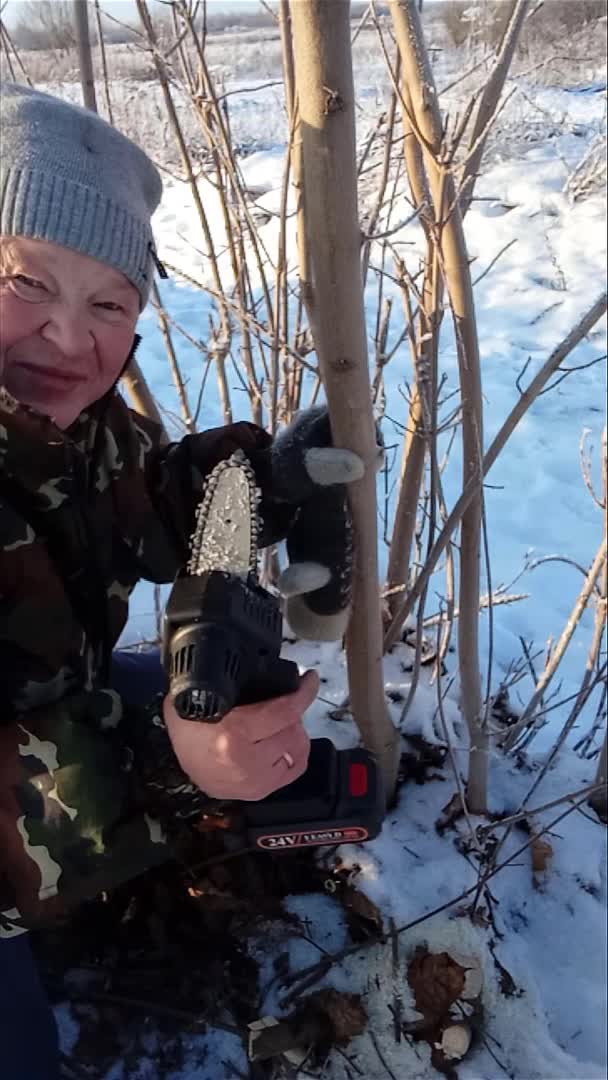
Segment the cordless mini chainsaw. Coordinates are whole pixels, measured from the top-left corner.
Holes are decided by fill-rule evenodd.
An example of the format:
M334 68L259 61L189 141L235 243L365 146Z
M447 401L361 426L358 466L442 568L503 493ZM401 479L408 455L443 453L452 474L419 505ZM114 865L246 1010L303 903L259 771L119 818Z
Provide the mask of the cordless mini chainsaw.
M257 702L294 691L299 685L298 665L281 657L282 615L278 600L259 584L257 567L259 519L255 473L240 450L209 473L196 515L188 562L175 579L163 619L162 659L169 681L169 694L179 716L193 722L216 723L236 705ZM358 842L374 838L380 830L385 806L380 774L371 755L362 748L338 751L328 738L313 740L307 771L300 777L262 801L238 803L238 816L250 844L264 850L280 851L298 847Z

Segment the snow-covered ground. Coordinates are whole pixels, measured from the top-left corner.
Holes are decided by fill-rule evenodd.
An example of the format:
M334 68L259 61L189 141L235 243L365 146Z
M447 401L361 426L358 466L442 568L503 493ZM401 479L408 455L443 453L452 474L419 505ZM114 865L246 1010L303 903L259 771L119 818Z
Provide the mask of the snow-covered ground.
M502 120L501 138L494 141L465 226L474 275L482 360L486 446L518 398L517 378L527 363L524 385L605 285L605 199L600 193L574 203L563 192L569 175L605 122L605 95L520 84ZM593 817L573 811L550 834L553 855L541 882L533 883L529 849L492 880L493 924L473 926L456 905L400 936L400 970L420 942L477 956L483 972L484 1036L458 1068L460 1080L491 1080L504 1074L523 1080L588 1080L605 1076L606 833ZM554 560L522 573L529 561L557 553L588 567L601 539L602 519L581 478L578 443L587 428L594 448L593 477L600 481L600 434L604 423L604 364L578 372L538 400L518 428L489 477L486 502L493 589L518 579L515 589L529 598L494 610L493 689L520 655L522 637L534 654L561 631L581 585L580 571ZM477 882L477 858L461 853L466 823L439 836L434 823L455 789L447 764L437 780L420 785L407 782L378 839L364 847L340 849L344 863L360 865L355 884L399 927L458 896ZM376 1042L366 1033L351 1041L347 1059L334 1055L321 1074L329 1080L358 1075L374 1080L392 1075L400 1080L437 1077L427 1046L392 1038L390 946L351 956L329 973L325 983L364 994ZM278 211L283 167L284 124L274 89L231 99L233 124L242 122L257 150L241 160L243 172L261 210ZM170 177L154 224L160 257L203 282L210 278L199 252L203 245L189 189ZM336 646L292 643L285 650L303 666L316 666L323 679L321 695L307 717L312 735L329 735L341 748L356 743L353 722L327 716L346 696L344 657ZM516 812L565 716L557 708L523 764L498 755L492 760L490 799L493 811ZM223 1032L191 1038L189 1063L174 1080L220 1080L245 1073L241 1044ZM171 415L179 411L154 311L148 308L141 321L143 340L139 357L154 393ZM307 936L332 953L347 939L343 916L330 898L305 896L289 900L291 910L307 920ZM167 311L196 338L205 340L212 300L188 285L172 280L160 285ZM568 747L534 794L533 806L548 803L593 782L595 762L582 760ZM397 443L406 408L401 392L409 375L409 354L403 345L386 368L385 443ZM286 940L268 933L250 945L262 967L262 983L269 982L276 953L288 949L292 971L318 960L319 951L300 939ZM438 741L436 688L424 677L403 731ZM578 689L589 642L592 614L584 617L560 671L562 698ZM126 642L152 636L153 588L142 584L135 593ZM407 696L409 678L404 646L385 660L386 681L395 698ZM460 763L466 772L466 737L460 726L455 682L444 703ZM446 318L440 349L447 394L458 384L454 340ZM201 353L183 341L178 355L194 401L201 378ZM213 373L209 374L200 419L204 427L223 422ZM569 360L582 365L605 353L605 321ZM448 504L459 494L460 457L455 445L443 480ZM222 237L220 210L213 187L201 180L201 191L214 235ZM393 239L412 244L401 249L414 270L421 237L414 223ZM235 375L230 374L236 417L249 417L249 403ZM371 342L375 328L376 283L371 273L366 298ZM277 249L277 220L271 217L259 232L270 253ZM378 93L375 69L360 100L370 114ZM490 946L518 989L507 997ZM153 1055L128 1077L139 1080L154 1077ZM533 684L528 676L518 684L513 703L526 702ZM515 829L501 856L507 857L527 839ZM536 827L546 827L564 806L537 816ZM488 663L487 620L482 617L482 661ZM61 1009L66 1051L72 1041L66 1008ZM263 1008L278 1015L278 992L272 991ZM288 250L293 261L294 219L288 222ZM403 327L396 314L388 347ZM127 1076L118 1065L106 1080ZM575 735L592 723L589 711ZM390 706L399 724L400 703ZM402 309L395 289L394 313ZM501 251L495 267L480 277Z

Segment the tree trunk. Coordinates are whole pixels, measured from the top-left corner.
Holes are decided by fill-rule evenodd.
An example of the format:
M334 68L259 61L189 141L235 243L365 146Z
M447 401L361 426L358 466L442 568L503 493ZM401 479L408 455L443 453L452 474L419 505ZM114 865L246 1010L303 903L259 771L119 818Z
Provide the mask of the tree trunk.
M316 349L329 408L335 444L357 452L368 466L363 479L349 486L356 545L353 608L347 638L347 651L351 708L365 745L376 754L384 774L389 802L394 792L398 759L398 739L386 709L382 660L382 639L377 554L376 471L377 452L369 377L360 261L361 239L357 203L354 96L348 0L293 0L291 11L297 96L299 108L305 202L309 230Z
M85 107L97 112L94 77L90 42L87 0L73 0L75 26L78 49L83 100ZM168 436L157 405L136 359L133 357L129 364L123 380L134 409L141 414L156 422L162 430L162 442L168 442Z
M407 424L408 438L404 447L404 459L387 572L387 588L396 590L389 594L389 609L393 618L401 608L409 573L410 561L424 461L424 440L419 429L421 421L420 401L414 386ZM471 203L479 169L494 115L500 99L522 27L528 12L530 0L514 0L511 13L492 71L482 92L475 116L463 176L468 182L461 198L461 207L463 219ZM404 155L414 206L418 209L430 202L421 148L412 125L414 113L407 82L402 80L401 97L404 137ZM439 280L436 301L436 311L432 314L425 305L427 319L435 318L434 343L422 333L416 334L422 349L428 352L431 345L437 350L442 314L443 282ZM433 235L429 232L425 213L421 213L421 222L427 234L427 247L424 298L428 297L428 273L432 267Z
M399 491L395 513L387 570L388 605L391 617L395 616L401 607L408 580L412 546L415 532L419 498L423 477L428 434L425 430L421 392L418 377L420 365L430 370L436 350L443 290L440 281L437 298L438 306L436 311L432 310L433 291L430 286L433 264L433 237L428 227L431 199L420 144L412 125L413 108L406 79L402 78L399 90L404 140L404 158L413 205L420 214L420 220L426 236L426 249L424 279L421 292L424 302L424 310L418 315L416 332L412 326L412 345L414 368L414 377L406 427ZM436 323L435 338L429 331L432 323Z
M515 0L496 58L493 69L481 93L472 129L464 173L471 180L461 198L461 210L464 217L470 206L477 177L480 171L482 159L492 121L498 105L515 52L519 37L530 6L530 0Z
M91 52L88 17L88 6L86 0L74 0L73 5L79 59L81 83L84 103L86 108L97 111L94 76Z
M232 412L225 368L226 359L230 351L231 323L211 230L194 172L193 164L172 95L168 71L162 51L159 46L156 30L149 12L146 0L136 0L137 10L149 44L170 123L178 145L183 166L190 188L205 240L206 250L218 299L219 327L210 327L210 340L209 353L215 361L219 396L221 402L224 424L232 423Z
M488 735L482 724L478 636L480 585L480 552L483 442L481 380L473 294L461 214L457 203L453 174L441 162L443 130L436 89L414 0L391 0L390 9L403 67L403 77L408 86L413 114L411 121L420 141L433 202L435 224L445 282L453 315L459 363L462 411L463 463L462 490L473 485L475 493L462 519L460 549L460 578L459 591L461 615L458 626L459 658L462 709L471 737L468 794L470 809L480 813L486 810Z
M312 292L310 249L310 239L305 202L302 155L303 151L300 125L301 115L297 93L294 58L292 21L289 0L281 0L279 10L283 63L283 73L288 116L291 147L291 169L292 187L296 197L296 227L299 286L301 299L304 306L313 340L318 338Z
M603 784L603 788L591 795L589 803L601 819L608 824L608 729L603 740L604 741L598 765L598 770L596 776L596 784Z
M590 797L589 803L603 821L608 824L608 723L600 756L596 778L596 782L603 785L602 789ZM606 427L604 427L602 442L603 501L604 535L608 533L608 464L606 456L606 446L607 440ZM598 602L597 623L597 630L601 624L605 629L608 591L608 562L605 560L601 580L601 597Z
M158 424L162 431L161 443L167 444L169 440L159 409L137 361L134 356L129 364L122 380L129 396L132 408L137 412Z

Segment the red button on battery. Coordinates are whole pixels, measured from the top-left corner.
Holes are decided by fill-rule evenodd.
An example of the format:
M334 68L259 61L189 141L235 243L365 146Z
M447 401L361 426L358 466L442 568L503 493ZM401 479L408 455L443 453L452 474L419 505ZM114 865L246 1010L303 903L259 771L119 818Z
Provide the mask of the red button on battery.
M351 796L358 797L364 796L367 792L368 786L368 774L367 765L358 763L349 765L349 792Z

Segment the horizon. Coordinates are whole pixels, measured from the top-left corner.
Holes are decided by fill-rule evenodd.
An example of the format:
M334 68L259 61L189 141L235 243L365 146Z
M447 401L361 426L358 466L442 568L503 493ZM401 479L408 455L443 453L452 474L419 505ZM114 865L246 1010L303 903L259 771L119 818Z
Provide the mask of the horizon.
M264 8L260 0L207 0L207 10L213 14L233 13L236 17L240 12L248 14ZM107 10L108 14L130 25L138 20L135 0L102 0L101 11ZM5 0L2 10L2 17L9 27L14 26L18 20L26 4L38 2L36 0ZM167 7L163 0L149 0L150 8L160 10ZM442 3L446 0L424 0L424 7ZM471 0L472 4L485 2L483 0Z
M262 7L259 0L207 0L207 9L215 14L230 13L237 15L239 12L250 13ZM137 21L137 13L135 0L102 0L101 6L102 14L105 9L109 14L122 21L129 23ZM2 13L3 18L9 26L14 26L27 3L37 2L34 0L6 0ZM165 5L159 0L149 0L151 8L162 9Z

